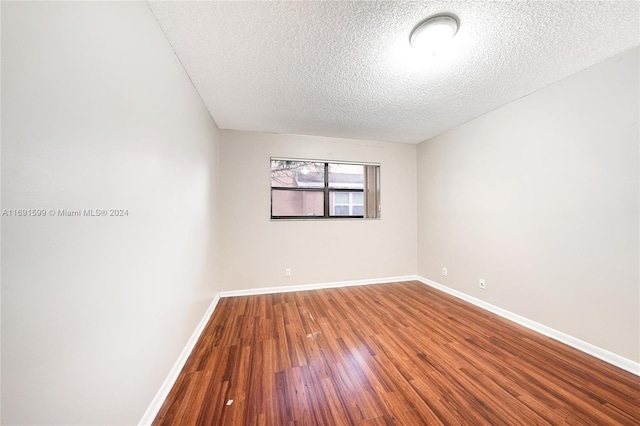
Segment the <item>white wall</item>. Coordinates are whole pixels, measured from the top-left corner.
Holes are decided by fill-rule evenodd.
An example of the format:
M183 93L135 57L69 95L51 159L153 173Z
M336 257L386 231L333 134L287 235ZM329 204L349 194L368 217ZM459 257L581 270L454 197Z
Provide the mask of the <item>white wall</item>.
M223 290L238 290L268 287L381 278L416 274L416 182L415 145L316 137L230 131L222 131L220 154L221 162L221 238L224 261L221 267ZM382 218L378 220L298 220L270 221L270 157L299 158L348 161L377 162L381 164L381 192ZM292 268L292 277L285 278L285 268Z
M636 48L422 143L418 148L418 274L437 282L573 336L634 361L640 361L639 188L639 57ZM479 290L478 277L486 278L486 290ZM441 267L448 267L448 277L441 276Z
M2 209L129 209L126 217L2 217L2 424L95 425L137 424L219 288L215 282L216 234L215 197L218 131L144 2L58 2L20 3L2 2Z

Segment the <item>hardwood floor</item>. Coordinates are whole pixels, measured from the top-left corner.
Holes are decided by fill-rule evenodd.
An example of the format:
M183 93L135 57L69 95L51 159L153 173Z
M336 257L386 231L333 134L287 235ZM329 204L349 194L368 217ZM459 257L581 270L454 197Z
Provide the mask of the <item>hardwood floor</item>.
M558 424L581 425L640 425L640 378L413 280L408 282L221 299L211 319L153 425L527 425Z

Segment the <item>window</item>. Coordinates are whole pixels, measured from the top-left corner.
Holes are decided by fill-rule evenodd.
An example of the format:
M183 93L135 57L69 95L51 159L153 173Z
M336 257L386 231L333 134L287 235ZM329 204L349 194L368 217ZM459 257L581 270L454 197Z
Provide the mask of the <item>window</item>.
M379 197L379 165L305 160L271 159L271 219L363 218L380 218Z

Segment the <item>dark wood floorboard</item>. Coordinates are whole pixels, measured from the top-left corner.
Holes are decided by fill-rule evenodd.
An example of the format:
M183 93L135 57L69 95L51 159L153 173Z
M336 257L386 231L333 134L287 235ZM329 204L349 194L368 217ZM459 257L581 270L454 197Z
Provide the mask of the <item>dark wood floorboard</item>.
M640 378L636 376L418 282L407 282L221 299L178 379L155 420L154 425L551 425L640 425Z

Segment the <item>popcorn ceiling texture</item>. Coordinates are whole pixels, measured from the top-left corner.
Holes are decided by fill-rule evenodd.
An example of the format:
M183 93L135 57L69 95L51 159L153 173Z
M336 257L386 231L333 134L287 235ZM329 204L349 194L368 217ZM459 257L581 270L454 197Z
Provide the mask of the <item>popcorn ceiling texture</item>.
M562 1L528 2L487 2L473 1L439 2L320 2L173 2L151 1L149 5L220 129L327 136L397 142L418 143L639 44L640 40L640 3L633 1L584 2ZM427 16L447 11L460 17L461 26L449 49L434 56L413 49L408 41L412 28Z

